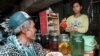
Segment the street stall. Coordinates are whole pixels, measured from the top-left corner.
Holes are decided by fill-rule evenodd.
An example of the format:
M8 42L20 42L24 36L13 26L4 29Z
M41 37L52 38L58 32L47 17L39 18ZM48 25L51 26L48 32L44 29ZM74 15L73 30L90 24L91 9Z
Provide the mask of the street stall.
M99 25L100 21L100 1L98 0L42 0L44 1L40 0L1 0L0 3L0 56L100 56L100 29Z

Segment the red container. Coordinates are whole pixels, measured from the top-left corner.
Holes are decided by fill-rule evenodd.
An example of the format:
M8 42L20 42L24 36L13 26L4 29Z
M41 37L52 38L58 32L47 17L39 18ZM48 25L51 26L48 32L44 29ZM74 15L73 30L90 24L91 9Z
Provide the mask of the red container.
M64 21L60 24L60 28L63 30L65 30L67 27L67 23L68 22Z

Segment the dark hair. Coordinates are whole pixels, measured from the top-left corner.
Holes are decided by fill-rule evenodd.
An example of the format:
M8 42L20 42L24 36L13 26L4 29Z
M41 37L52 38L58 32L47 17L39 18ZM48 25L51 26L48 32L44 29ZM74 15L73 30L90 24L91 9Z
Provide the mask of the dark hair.
M82 1L80 0L76 0L72 1L71 7L72 5L72 8L74 4L77 3L81 6L82 6Z

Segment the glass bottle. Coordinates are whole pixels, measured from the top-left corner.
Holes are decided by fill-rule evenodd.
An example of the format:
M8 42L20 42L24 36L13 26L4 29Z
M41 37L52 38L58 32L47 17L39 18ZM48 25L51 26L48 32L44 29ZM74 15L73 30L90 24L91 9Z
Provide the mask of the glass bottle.
M71 35L70 43L71 47L71 56L84 56L84 39L82 38L82 34L80 33L75 32L72 34Z

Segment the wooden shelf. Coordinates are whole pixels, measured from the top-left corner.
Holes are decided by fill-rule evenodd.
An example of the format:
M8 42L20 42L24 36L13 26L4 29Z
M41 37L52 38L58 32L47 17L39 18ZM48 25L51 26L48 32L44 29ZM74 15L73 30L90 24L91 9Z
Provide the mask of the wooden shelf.
M53 17L49 16L48 18L53 19L57 19L59 17Z
M47 17L48 18L48 27L53 27L54 30L49 31L50 33L56 32L58 35L60 34L60 29L59 29L59 14L57 13L48 14ZM51 20L51 23L50 23ZM52 15L53 14L53 15Z

